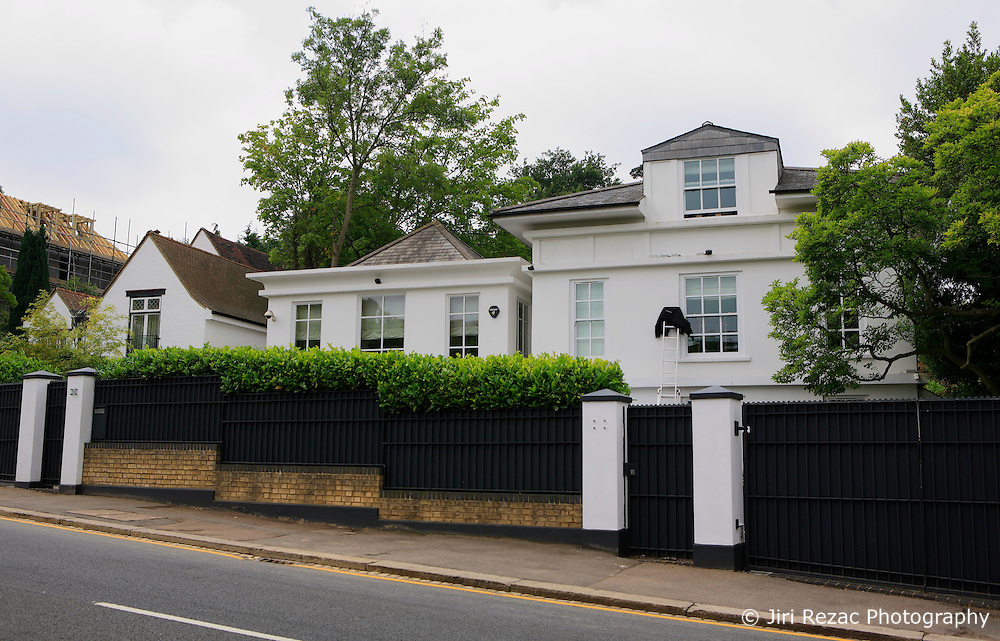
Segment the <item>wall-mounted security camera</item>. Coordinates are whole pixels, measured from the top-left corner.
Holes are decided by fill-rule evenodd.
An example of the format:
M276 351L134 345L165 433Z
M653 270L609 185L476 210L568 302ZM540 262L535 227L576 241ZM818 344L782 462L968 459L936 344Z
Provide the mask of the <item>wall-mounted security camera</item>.
M269 321L274 319L274 314L269 308L264 314L265 319Z

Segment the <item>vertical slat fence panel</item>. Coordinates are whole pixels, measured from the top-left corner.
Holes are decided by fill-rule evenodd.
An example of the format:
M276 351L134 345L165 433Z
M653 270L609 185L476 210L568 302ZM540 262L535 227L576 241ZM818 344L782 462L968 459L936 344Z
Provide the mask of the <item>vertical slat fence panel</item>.
M20 423L20 409L22 390L22 383L0 384L0 482L13 482L15 477L17 449Z

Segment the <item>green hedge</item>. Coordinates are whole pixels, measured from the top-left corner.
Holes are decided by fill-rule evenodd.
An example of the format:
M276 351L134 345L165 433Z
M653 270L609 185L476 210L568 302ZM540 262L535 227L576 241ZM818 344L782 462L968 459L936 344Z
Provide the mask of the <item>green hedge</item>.
M58 373L54 365L45 361L29 357L19 352L5 352L0 354L0 384L20 382L24 375L36 371L48 371Z
M607 388L624 393L630 392L618 363L559 355L524 356L520 355L458 358L397 353L363 353L358 350L269 348L205 348L166 348L138 351L98 367L101 378L154 378L180 376L217 375L221 377L223 391L231 393L253 392L370 389L377 390L383 407L391 411L449 409L483 409L531 407L561 408L577 405L582 394Z

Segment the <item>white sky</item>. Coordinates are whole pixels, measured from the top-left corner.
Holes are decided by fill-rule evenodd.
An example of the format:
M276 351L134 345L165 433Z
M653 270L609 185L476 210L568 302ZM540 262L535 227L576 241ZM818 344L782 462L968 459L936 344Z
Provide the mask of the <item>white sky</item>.
M249 222L259 229L255 211L258 194L240 183L243 172L237 135L281 116L284 92L299 76L291 57L309 31L306 7L313 3L324 16L340 17L375 7L396 41L442 27L452 77L468 77L478 94L501 97L500 115L520 113L519 155L530 160L557 145L581 156L586 149L604 154L627 182L629 169L641 163L640 150L699 126L704 121L779 138L786 166L820 166L822 150L860 139L870 141L884 157L896 153L895 120L901 94L911 97L917 77L925 77L947 38L959 46L971 21L978 21L986 49L1000 45L1000 2L987 0L602 0L383 0L376 3L351 0L0 0L0 186L11 196L72 211L96 217L99 233L122 240L129 228L131 242L153 228L180 239L217 222L223 235L236 240Z

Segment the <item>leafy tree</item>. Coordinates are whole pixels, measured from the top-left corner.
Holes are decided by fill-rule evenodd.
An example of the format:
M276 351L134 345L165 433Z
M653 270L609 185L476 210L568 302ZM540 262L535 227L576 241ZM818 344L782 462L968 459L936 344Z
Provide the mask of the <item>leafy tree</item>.
M279 247L275 239L266 237L253 228L249 223L237 241L253 249L269 254Z
M329 19L310 9L313 24L300 52L293 55L304 75L286 94L288 109L280 120L242 135L244 168L251 173L245 182L270 195L260 200L259 216L265 224L265 237L276 239L280 247L271 254L293 268L343 264L380 246L433 216L444 217L468 237L491 243L499 232L484 213L524 193L526 182L498 180L495 168L515 157L514 124L521 115L493 122L496 99L475 98L464 80L448 80L440 28L409 46L402 42L390 43L389 30L375 27L375 11L355 18Z
M557 147L553 150L546 151L532 163L525 162L516 169L516 175L532 178L538 185L529 195L531 199L540 199L620 184L620 180L614 177L618 164L608 166L604 154L586 151L582 159L577 159L571 152Z
M7 333L9 316L11 311L16 305L16 299L10 290L11 286L11 277L4 268L0 267L0 337Z
M44 225L38 231L26 230L21 241L17 265L10 290L17 302L11 311L8 321L9 332L14 332L18 330L30 304L34 301L40 292L48 293L50 288L46 239Z
M925 146L928 134L928 124L934 120L936 113L953 100L969 96L994 73L1000 69L1000 50L988 53L982 49L981 37L976 23L972 22L967 33L967 40L957 52L949 41L945 42L940 61L932 59L930 77L917 80L915 101L911 102L900 95L901 108L897 116L897 137L900 141L900 150L903 154L932 165L932 150Z
M42 292L29 307L24 319L23 331L6 337L0 344L0 352L20 355L32 361L45 363L45 369L61 374L79 367L96 366L117 355L124 348L125 332L125 319L100 306L101 299L97 297L87 298L81 320L69 328L65 318L58 314L50 303L50 295Z
M102 305L99 297L89 297L83 302L82 320L73 327L67 327L66 319L56 312L47 292L41 292L29 306L24 319L23 331L18 334L11 334L0 343L0 352L19 353L30 359L47 363L51 371L61 374L82 367L97 367L111 358L118 356L124 349L126 337L127 319Z

